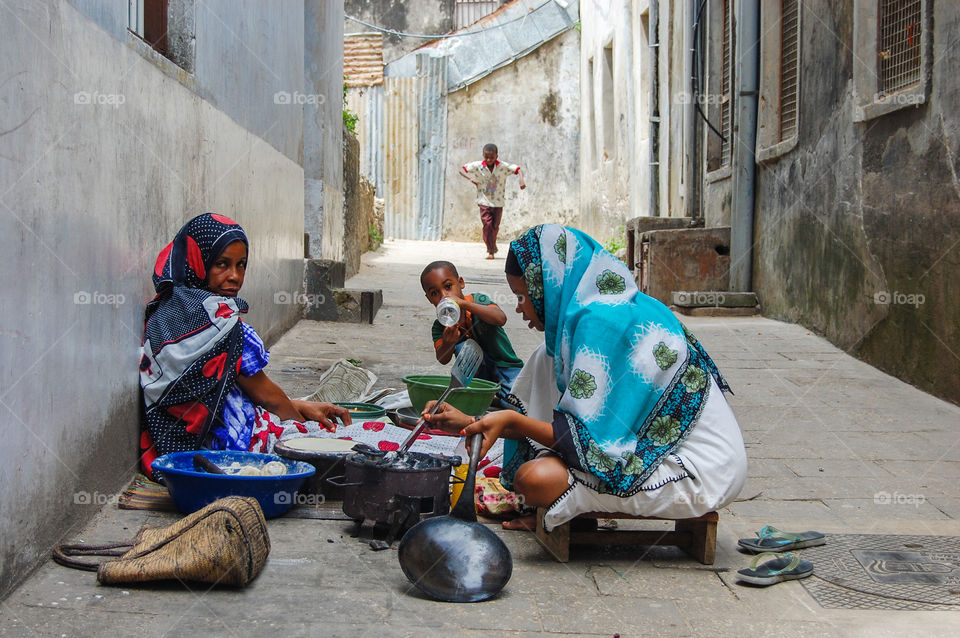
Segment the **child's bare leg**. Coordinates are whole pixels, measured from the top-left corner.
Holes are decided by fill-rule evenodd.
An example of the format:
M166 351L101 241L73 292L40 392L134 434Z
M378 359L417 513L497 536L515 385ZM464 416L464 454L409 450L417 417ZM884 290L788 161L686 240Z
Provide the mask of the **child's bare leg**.
M557 457L549 456L528 461L519 468L514 479L514 489L523 499L523 504L530 507L546 507L553 503L569 487L567 466ZM525 516L513 520L504 522L503 527L507 529L526 530L533 530L536 526L536 516Z

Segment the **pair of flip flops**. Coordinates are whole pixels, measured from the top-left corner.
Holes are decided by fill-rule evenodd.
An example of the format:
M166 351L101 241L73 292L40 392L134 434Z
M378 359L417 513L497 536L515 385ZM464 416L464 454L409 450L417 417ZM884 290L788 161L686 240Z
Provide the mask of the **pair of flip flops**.
M794 555L781 551L800 549L826 544L825 534L813 531L795 533L785 532L771 526L766 526L757 533L757 537L752 539L739 539L738 545L749 552L757 554L749 567L737 571L739 581L756 585L767 586L786 581L809 577L813 572L813 564Z

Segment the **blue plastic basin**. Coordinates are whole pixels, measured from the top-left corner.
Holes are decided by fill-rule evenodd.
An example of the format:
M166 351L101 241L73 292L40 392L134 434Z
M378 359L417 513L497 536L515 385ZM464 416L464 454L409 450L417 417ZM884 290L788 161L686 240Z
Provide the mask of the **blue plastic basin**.
M191 513L220 498L228 496L244 496L256 498L266 518L276 517L286 512L295 503L297 491L305 480L315 473L315 468L309 463L287 459L274 455L249 452L201 450L171 453L158 458L152 462L153 471L160 473L177 508L185 513ZM213 474L194 469L193 456L199 453L224 469L236 461L241 465L262 466L271 461L279 461L287 466L287 474L279 476L246 476Z

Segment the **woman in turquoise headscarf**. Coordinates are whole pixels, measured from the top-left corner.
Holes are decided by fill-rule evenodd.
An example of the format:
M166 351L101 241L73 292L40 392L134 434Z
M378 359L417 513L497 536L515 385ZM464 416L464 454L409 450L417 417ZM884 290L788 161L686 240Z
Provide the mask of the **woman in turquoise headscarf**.
M695 517L728 504L739 492L746 477L746 459L741 432L721 390L730 389L701 345L663 304L639 291L627 267L583 232L557 225L538 225L510 244L506 267L508 284L519 299L517 308L530 327L545 332L545 343L532 354L514 385L514 393L522 405L522 412L500 411L478 418L467 416L446 405L431 420L435 425L469 435L482 431L484 452L500 437L518 440L518 450L504 465L501 481L524 497L526 505L548 507L544 521L548 530L585 512L595 511L675 518Z

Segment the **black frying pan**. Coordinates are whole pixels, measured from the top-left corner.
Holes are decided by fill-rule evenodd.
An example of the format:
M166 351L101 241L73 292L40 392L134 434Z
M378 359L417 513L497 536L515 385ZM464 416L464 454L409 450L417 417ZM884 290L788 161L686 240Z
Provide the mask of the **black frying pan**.
M495 595L506 585L512 573L512 558L509 550L500 538L485 526L477 522L474 500L475 477L482 441L482 434L475 434L471 440L471 451L468 473L458 501L449 515L429 518L418 523L405 534L398 547L398 558L404 574L418 589L435 599L452 602L476 602L485 600Z

